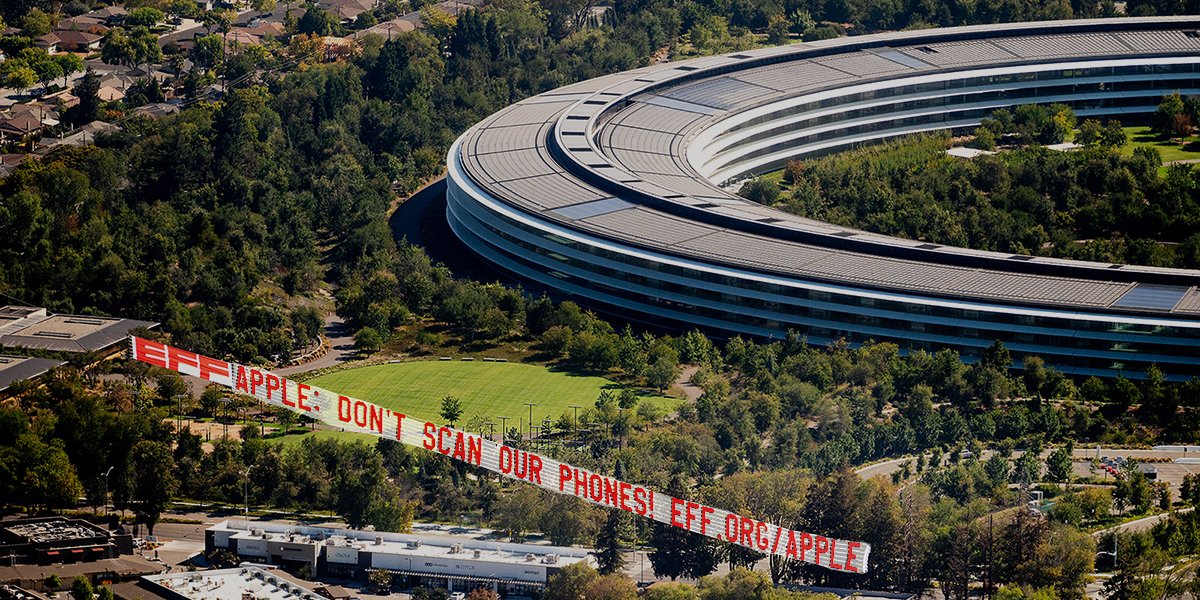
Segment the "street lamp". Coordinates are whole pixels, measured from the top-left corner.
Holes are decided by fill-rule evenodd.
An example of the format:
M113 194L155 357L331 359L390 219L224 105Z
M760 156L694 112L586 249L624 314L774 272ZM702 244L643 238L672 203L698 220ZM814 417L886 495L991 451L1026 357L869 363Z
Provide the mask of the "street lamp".
M177 434L182 433L183 402L185 395L177 395L176 398L178 400L177 423Z
M220 400L224 408L222 412L223 416L222 421L224 425L224 430L223 437L228 438L228 410L229 406L232 401L233 400L227 397Z
M501 443L505 444L507 437L507 420L512 417L504 416L497 416L501 421L502 430Z
M108 501L108 484L109 476L114 467L115 466L111 466L104 472L104 485L103 489L102 500L105 510L105 517L108 513L107 511Z
M532 439L532 423L533 425L532 416L532 409L539 405L535 403L530 403L528 402L523 404L529 408L529 416L530 436Z
M569 406L574 410L572 425L572 436L577 447L579 445L578 432L578 411L581 406L577 405L573 405Z
M244 515L248 515L248 487L250 482L249 477L250 472L258 465L256 464L248 466L244 473L244 502L245 506L244 511Z

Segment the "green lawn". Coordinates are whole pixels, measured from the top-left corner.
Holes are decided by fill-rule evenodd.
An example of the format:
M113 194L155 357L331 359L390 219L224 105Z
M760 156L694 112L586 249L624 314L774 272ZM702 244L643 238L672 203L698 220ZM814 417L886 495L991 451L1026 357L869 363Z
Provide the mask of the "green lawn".
M1169 162L1181 160L1200 160L1200 141L1195 138L1189 138L1186 143L1164 141L1159 134L1153 132L1149 126L1124 127L1130 141L1121 150L1123 156L1130 156L1136 147L1153 147L1158 149L1164 162Z
M440 422L439 412L442 398L449 395L461 400L465 411L459 425L476 414L500 423L499 416L509 416L508 427L517 427L519 417L528 419L529 409L523 403L530 402L538 404L532 411L536 422L547 416L556 420L563 412L572 413L571 405L591 407L601 391L607 387L618 393L619 385L600 377L580 376L552 370L541 366L516 363L445 361L420 361L363 367L336 372L313 379L310 383L337 393L373 402L411 416ZM650 396L641 399L674 411L679 401L673 398Z
M374 444L378 438L373 435L360 433L321 429L313 432L298 426L292 429L290 434L285 436L274 436L267 438L267 441L288 446L300 444L303 440L311 437L319 439L336 439L343 442L364 441L370 444Z

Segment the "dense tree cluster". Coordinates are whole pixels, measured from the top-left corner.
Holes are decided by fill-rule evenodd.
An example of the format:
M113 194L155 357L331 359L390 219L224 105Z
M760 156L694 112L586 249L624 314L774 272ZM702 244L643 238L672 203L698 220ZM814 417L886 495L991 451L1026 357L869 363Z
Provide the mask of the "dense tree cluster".
M745 197L795 213L846 226L935 243L1003 252L1155 266L1194 268L1200 266L1200 236L1197 232L1200 197L1195 190L1200 171L1188 164L1171 166L1163 178L1158 175L1162 162L1155 150L1138 146L1129 157L1116 149L1125 139L1117 124L1102 125L1092 120L1081 134L1091 145L1074 152L1056 152L1037 145L1021 146L994 155L965 160L944 154L950 143L948 136L920 136L823 158L789 163L784 174L782 191L761 179L742 189ZM1065 113L1042 110L1027 111L1020 107L1013 115L1005 111L982 127L979 135L1042 143L1059 141L1072 120Z

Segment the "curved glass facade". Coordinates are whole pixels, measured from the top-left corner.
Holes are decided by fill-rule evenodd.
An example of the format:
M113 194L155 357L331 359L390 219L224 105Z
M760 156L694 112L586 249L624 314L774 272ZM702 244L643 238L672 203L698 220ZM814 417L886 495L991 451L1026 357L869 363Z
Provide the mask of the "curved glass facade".
M998 339L1019 359L1037 354L1059 370L1078 375L1141 377L1148 366L1156 363L1172 381L1200 376L1200 316L1169 313L1151 316L1103 310L1058 308L1019 302L1004 304L963 297L942 297L790 276L620 241L532 210L472 180L461 153L468 132L452 148L448 157L447 218L455 234L473 251L521 279L577 298L597 308L658 324L666 320L728 334L779 337L792 328L818 344L844 339L856 344L869 340L896 342L903 350L954 348L970 361ZM1155 57L1065 61L936 72L928 76L881 80L793 97L733 113L689 134L686 156L698 173L717 181L772 168L795 156L924 131L972 127L996 108L1032 103L1066 103L1082 116L1095 117L1153 112L1162 95L1175 91L1200 94L1200 56ZM558 144L550 134L543 143Z

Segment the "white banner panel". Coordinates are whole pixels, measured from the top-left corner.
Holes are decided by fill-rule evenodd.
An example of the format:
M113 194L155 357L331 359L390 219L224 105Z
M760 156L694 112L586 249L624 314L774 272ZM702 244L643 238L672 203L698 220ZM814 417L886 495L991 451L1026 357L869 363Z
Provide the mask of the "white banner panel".
M261 369L207 357L141 338L131 337L131 356L136 360L217 383L270 404L296 412L341 429L375 435L425 449L557 493L579 497L591 503L625 511L701 535L843 572L866 573L870 548L866 543L836 539L794 530L664 494L645 487L578 468L532 452L514 448L471 433L419 419L367 402L303 383L295 382Z

